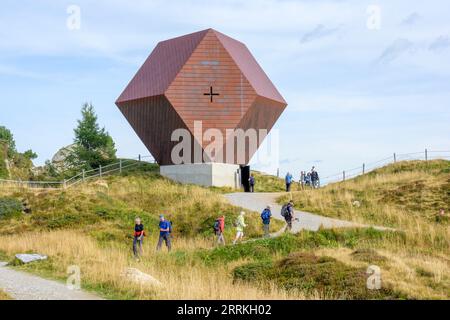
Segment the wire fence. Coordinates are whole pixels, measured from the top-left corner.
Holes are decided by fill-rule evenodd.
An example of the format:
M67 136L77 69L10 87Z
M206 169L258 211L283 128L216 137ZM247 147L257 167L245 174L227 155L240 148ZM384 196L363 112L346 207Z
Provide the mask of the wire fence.
M127 159L121 159L117 162L104 166L99 166L98 168L90 170L83 170L74 176L68 179L64 179L63 181L28 181L14 180L0 179L0 187L5 188L15 188L40 189L53 190L69 188L94 178L106 176L115 173L120 173L131 168L137 167L143 163L156 163L155 159L151 156L143 156L139 155L137 158Z
M426 161L440 159L450 159L450 150L431 150L425 149L424 151L400 154L394 153L390 156L373 162L368 163L364 163L360 166L348 169L343 170L337 173L325 176L320 179L322 187L323 186L330 183L342 181L356 177L364 174L389 164L395 163L400 161L404 161L419 160Z
M71 178L60 181L27 181L0 179L0 187L5 188L20 188L43 189L51 190L54 189L66 189L87 181L91 179L104 176L115 173L121 173L126 170L138 166L143 163L156 163L155 159L151 156L139 156L137 158L120 160L109 165L90 170L83 170ZM438 159L450 159L450 150L431 150L425 149L424 151L418 152L400 154L394 153L390 156L370 163L364 163L359 166L343 170L337 173L325 176L320 178L320 182L321 186L335 182L344 181L364 174L386 165L400 161L409 160L421 160L426 161Z

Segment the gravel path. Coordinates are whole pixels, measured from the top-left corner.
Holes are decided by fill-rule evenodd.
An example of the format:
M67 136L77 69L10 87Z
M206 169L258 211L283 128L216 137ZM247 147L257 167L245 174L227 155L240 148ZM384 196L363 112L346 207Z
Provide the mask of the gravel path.
M98 296L79 290L70 290L65 284L55 281L44 279L40 277L6 267L6 263L0 261L0 288L14 299L21 300L102 300Z
M260 212L268 205L272 205L272 213L273 217L284 221L284 219L281 215L281 206L275 202L277 198L285 193L236 193L224 194L231 204L250 210ZM302 211L295 210L295 216L298 220L293 221L292 230L293 234L302 230L306 230L317 231L321 225L325 228L365 227L369 227L370 226L347 221L330 218ZM371 227L380 230L388 230L389 228L374 226Z

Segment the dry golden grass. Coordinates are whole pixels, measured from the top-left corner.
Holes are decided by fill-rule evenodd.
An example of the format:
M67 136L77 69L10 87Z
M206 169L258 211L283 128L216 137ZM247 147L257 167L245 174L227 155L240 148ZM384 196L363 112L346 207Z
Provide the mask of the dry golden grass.
M50 277L65 279L68 265L77 265L81 267L83 287L101 293L109 298L160 299L309 299L340 297L338 292L326 297L315 294L306 296L301 292L285 292L274 285L261 287L233 281L231 275L233 268L250 261L243 259L219 265L207 265L194 257L197 250L212 248L214 244L210 234L213 218L220 214L226 214L229 223L226 235L229 244L233 233L230 223L239 210L231 206L216 192L203 188L172 183L155 175L136 175L105 178L108 189L93 182L63 191L49 192L34 190L19 191L0 189L0 196L27 197L33 209L33 214L0 221L0 250L11 257L18 252L38 252L50 256L49 261L20 267ZM376 246L369 243L362 245L376 250L388 259L382 266L383 281L412 297L429 299L450 297L449 241L450 237L448 224L435 222L434 213L440 205L450 210L445 191L450 179L446 173L438 173L442 166L434 170L383 171L316 190L307 190L292 193L297 205L307 211L359 222L393 227L404 232L404 237L395 237L378 241ZM157 215L164 213L174 220L175 233L174 252L169 255L165 252L155 253ZM130 233L135 215L141 215L150 233L145 241L143 258L139 263L132 258ZM141 286L124 279L122 273L126 267L135 267L165 283L165 288ZM331 256L349 265L364 266L363 262L353 259L349 248L321 248L317 254ZM247 233L256 236L261 234L258 214L248 215L250 227ZM352 205L356 199L362 206ZM271 259L282 259L275 254ZM21 234L19 242L17 232Z
M305 297L300 294L289 294L274 287L264 290L248 285L240 283L234 283L230 275L230 270L233 266L220 266L213 268L198 264L181 264L171 258L164 252L154 252L155 241L147 241L144 247L144 254L140 263L136 261L130 256L130 250L121 246L102 247L89 237L81 233L72 231L54 231L56 232L33 233L24 234L18 242L16 236L0 236L0 248L8 255L12 255L18 252L39 252L50 257L48 274L42 268L35 270L46 276L52 275L63 280L66 276L65 271L69 265L78 265L81 270L82 287L99 290L108 297L117 298L160 299L301 299ZM164 288L157 288L133 283L123 277L122 273L128 267L134 267L153 276L164 284ZM202 239L198 244L195 239L176 244L180 248L191 249L209 246Z
M429 256L429 258L419 254L415 256L407 253L396 252L380 249L375 251L387 260L380 262L369 263L377 265L381 268L381 274L383 283L400 291L411 297L419 297L423 299L448 299L450 294L449 290L450 284L449 263L444 260ZM353 250L346 248L341 248L335 249L326 248L316 251L316 254L322 256L330 256L349 265L357 267L367 267L368 263L356 260L352 256Z
M297 206L304 210L327 216L368 224L372 224L396 228L404 233L404 238L397 241L386 241L378 244L377 250L388 258L389 262L384 270L386 281L393 284L395 288L415 297L426 298L441 298L448 299L450 295L450 229L448 221L435 221L439 208L445 208L446 212L450 212L450 161L432 161L428 163L412 161L397 163L360 177L343 182L332 184L321 189L296 192L291 194ZM347 263L352 262L347 249L335 250L326 249L325 253ZM355 200L359 202L360 206L354 205Z
M12 299L9 295L4 292L5 291L0 290L0 300L10 300Z

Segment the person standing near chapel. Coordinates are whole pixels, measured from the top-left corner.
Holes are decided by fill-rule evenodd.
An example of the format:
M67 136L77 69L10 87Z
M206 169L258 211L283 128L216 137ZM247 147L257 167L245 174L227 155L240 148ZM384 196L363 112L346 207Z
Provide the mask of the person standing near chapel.
M292 174L289 172L288 171L285 177L286 188L286 192L290 192L292 182L293 178Z
M160 233L158 242L157 246L157 250L158 252L161 248L163 240L164 241L167 247L169 252L171 251L171 239L170 237L171 225L169 221L165 220L164 215L160 215L160 220L159 225Z
M306 178L305 171L301 171L300 178L300 182L299 180L301 188L303 191L304 189L304 187Z
M250 191L252 193L254 192L255 180L254 175L252 174L249 179Z

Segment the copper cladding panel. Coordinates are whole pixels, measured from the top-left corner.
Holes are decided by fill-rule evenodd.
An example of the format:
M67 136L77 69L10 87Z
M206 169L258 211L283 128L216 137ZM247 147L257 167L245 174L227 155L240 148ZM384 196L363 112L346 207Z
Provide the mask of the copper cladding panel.
M203 132L209 129L219 129L224 136L227 129L271 129L287 105L285 101L244 44L212 29L208 29L184 36L160 42L117 100L116 103L137 134L160 165L172 165L171 154L172 149L177 143L171 141L171 134L176 129L183 128L188 130L193 138L194 120L202 121ZM245 164L249 161L254 154L245 149ZM205 95L212 88L215 95L212 103L210 97ZM202 144L201 148L205 148L208 142ZM259 146L263 141L257 141ZM236 157L233 163L237 163Z

